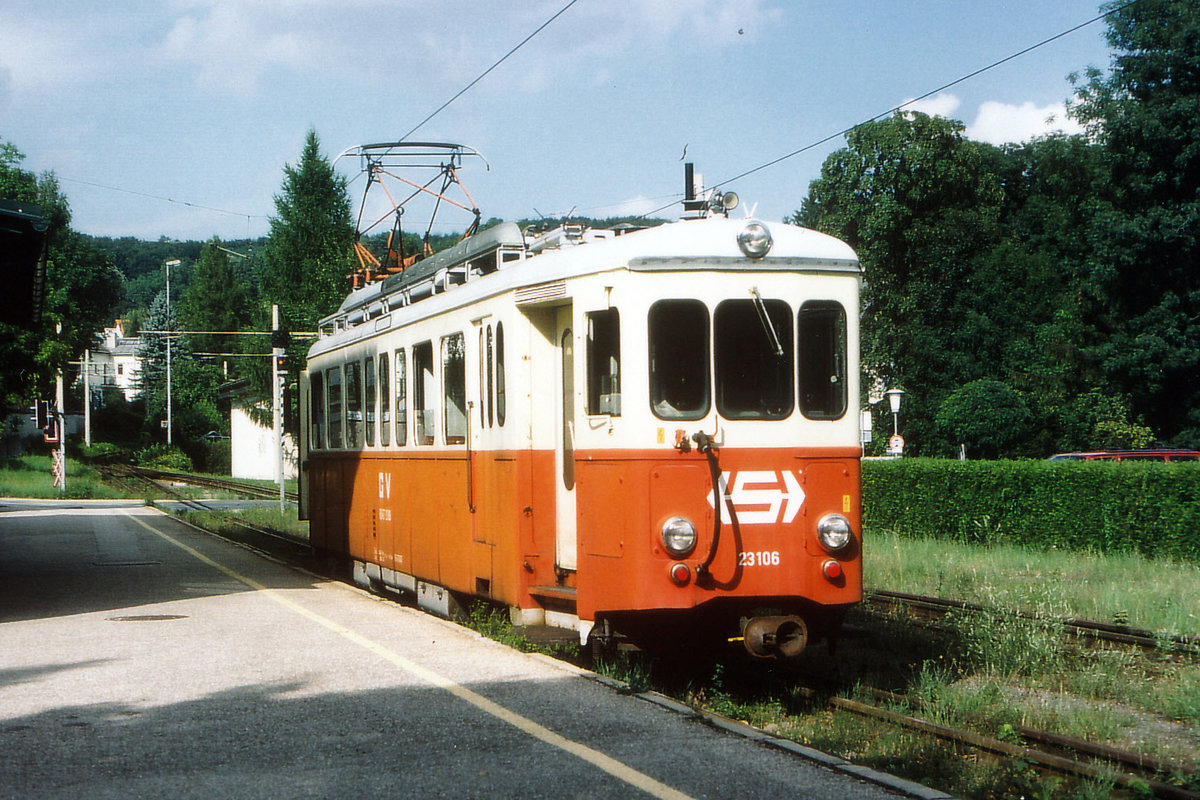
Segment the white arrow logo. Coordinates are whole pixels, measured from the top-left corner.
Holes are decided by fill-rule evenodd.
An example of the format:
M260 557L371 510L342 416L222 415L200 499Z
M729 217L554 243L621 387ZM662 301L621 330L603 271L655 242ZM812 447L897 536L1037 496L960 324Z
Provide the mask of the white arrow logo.
M806 496L795 473L786 470L777 473L772 471L743 471L735 473L723 472L719 482L720 491L728 501L721 503L722 521L728 525L732 522L729 512L730 504L735 508L739 524L776 524L780 519L780 511L783 511L782 522L787 525L796 519ZM706 500L714 508L714 494L710 491ZM731 477L733 484L732 492L728 489Z

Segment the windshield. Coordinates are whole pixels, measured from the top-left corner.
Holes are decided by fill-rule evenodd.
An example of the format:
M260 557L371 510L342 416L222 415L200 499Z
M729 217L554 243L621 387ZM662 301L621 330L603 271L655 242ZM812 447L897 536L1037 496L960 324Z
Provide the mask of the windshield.
M655 415L662 420L699 420L710 413L714 395L718 414L729 420L780 420L790 417L797 408L809 420L842 419L848 408L847 316L840 302L824 300L803 302L798 311L783 299L764 299L754 288L750 298L720 301L710 319L708 307L700 300L682 299L661 300L651 306L648 318L650 405Z
M792 348L792 315L788 304L781 300L732 300L719 303L714 314L714 346L717 407L720 414L729 419L781 419L789 416L794 408L793 384L794 364Z
M708 358L708 310L699 300L664 300L654 304L649 311L648 328L652 410L661 419L696 420L705 417L710 409Z

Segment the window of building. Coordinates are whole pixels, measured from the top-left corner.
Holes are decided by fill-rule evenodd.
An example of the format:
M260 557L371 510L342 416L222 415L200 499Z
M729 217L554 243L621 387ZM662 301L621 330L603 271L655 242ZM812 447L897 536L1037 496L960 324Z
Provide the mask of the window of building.
M696 300L664 300L655 303L650 309L648 323L651 407L657 417L669 420L697 420L707 415L711 405L709 385L709 336L708 313L704 304Z

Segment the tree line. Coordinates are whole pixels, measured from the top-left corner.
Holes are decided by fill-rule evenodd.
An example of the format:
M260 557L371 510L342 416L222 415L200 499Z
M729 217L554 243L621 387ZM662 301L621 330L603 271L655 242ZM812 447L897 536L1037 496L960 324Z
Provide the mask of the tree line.
M914 454L1039 457L1057 451L1165 444L1200 448L1200 8L1187 0L1139 0L1109 7L1107 36L1114 53L1110 71L1090 68L1076 77L1069 113L1086 128L1081 136L1054 135L999 147L969 140L962 122L906 112L857 127L828 159L789 221L831 233L854 245L864 266L862 345L866 390L904 388L903 431ZM343 300L354 265L355 227L347 190L311 129L297 164L286 166L268 237L254 241L158 242L86 237L71 230L69 206L52 174L36 176L20 168L22 154L0 139L0 196L41 203L51 221L46 309L41 330L0 329L0 390L9 409L47 393L55 369L70 365L117 314L145 330L263 331L270 327L270 305L279 305L286 331L309 332ZM245 377L259 398L269 397L269 342L260 337L194 337L178 341L173 386L179 431L184 440L224 426L214 387L233 377ZM140 425L155 437L166 406L161 337L146 336ZM164 261L177 258L169 314L162 280ZM308 341L293 337L287 347L290 366L302 365ZM386 243L379 237L366 243L381 256ZM449 235L432 243L435 251L456 241ZM417 240L406 242L406 253L424 248Z
M840 236L857 249L865 270L862 315L864 367L868 386L905 389L904 432L913 453L950 456L965 447L970 456L1042 456L1056 451L1172 445L1200 450L1200 6L1189 0L1141 0L1107 6L1107 38L1115 53L1110 72L1093 68L1072 77L1076 90L1067 111L1086 131L1078 136L1055 135L1000 147L968 140L962 122L906 112L860 126L847 135L847 145L829 156L791 221Z

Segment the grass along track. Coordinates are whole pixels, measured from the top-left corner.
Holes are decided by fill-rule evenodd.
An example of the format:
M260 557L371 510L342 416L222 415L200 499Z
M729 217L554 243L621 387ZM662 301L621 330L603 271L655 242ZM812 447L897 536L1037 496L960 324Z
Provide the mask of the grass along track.
M1032 622L1061 629L1065 633L1080 637L1139 647L1148 650L1159 650L1200 655L1200 636L1175 634L1171 635L1157 634L1150 630L1075 618L1060 619L1017 610L1004 610ZM920 619L940 619L955 612L982 613L996 613L996 609L990 609L979 604L930 596L880 590L867 592L866 599L873 604L894 607Z

